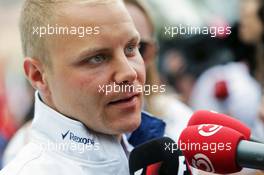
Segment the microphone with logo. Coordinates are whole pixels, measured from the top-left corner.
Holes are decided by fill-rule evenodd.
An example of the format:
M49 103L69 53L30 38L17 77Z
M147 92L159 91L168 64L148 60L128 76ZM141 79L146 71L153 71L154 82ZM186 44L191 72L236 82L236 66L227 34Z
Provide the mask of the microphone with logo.
M171 148L175 146L177 147L177 144L171 139L167 137L161 137L163 138L154 139L138 146L132 151L129 157L129 165L130 175L178 175L179 173L179 157L183 157L182 154L178 148L173 150L169 149L170 148L166 149L166 147L170 147ZM191 173L187 170L181 175L188 175Z
M178 145L189 164L195 168L205 171L213 173L217 173L222 174L239 172L243 167L264 170L264 144L253 142L247 141L245 136L241 133L231 128L219 125L209 124L201 124L187 127L181 134L179 140Z
M262 143L263 141L251 135L251 129L245 125L245 124L234 118L224 114L219 113L212 111L202 110L201 110L194 112L190 119L188 123L188 126L204 124L213 124L225 126L233 129L241 133L245 136L246 140Z

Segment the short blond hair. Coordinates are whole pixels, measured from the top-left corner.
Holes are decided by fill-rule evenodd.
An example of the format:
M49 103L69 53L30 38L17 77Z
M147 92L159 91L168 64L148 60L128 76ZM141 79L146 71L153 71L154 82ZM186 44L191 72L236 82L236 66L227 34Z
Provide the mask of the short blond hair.
M40 60L47 65L51 65L49 50L48 49L49 41L48 37L44 34L41 38L37 35L33 35L33 27L46 26L53 23L55 18L58 13L58 9L61 3L67 3L106 3L114 1L119 1L117 0L25 0L24 4L22 8L19 25L22 45L23 53L25 57L29 57Z
M22 9L20 20L20 26L19 24L23 52L25 57L37 58L46 63L48 62L49 53L47 47L47 38L46 36L40 37L37 36L32 34L33 27L38 26L44 26L52 21L52 17L54 12L55 0L26 0Z

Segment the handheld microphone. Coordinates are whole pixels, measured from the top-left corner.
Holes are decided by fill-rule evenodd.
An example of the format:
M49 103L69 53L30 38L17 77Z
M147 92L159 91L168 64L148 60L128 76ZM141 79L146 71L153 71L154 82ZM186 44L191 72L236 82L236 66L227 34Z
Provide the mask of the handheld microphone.
M166 145L176 145L176 143L171 139L167 137L163 137L161 138L152 140L141 145L140 145L133 150L132 151L129 157L129 165L130 175L134 175L139 172L144 172L148 175L155 175L153 174L162 175L176 175L178 174L179 166L179 158L182 154L180 150L178 149L171 151L170 149L166 149Z
M246 137L239 132L233 129L224 126L211 124L203 124L201 125L196 125L187 127L181 134L178 144L185 157L190 164L192 166L198 169L209 172L222 174L239 172L243 167L247 168L264 169L264 145L259 143L245 141Z
M207 124L213 124L225 126L233 129L241 133L245 136L246 140L250 140L256 142L262 143L260 140L251 135L251 129L245 125L245 124L238 120L234 118L227 115L215 112L204 110L198 110L200 111L196 111L191 117L188 123L188 126L194 125Z

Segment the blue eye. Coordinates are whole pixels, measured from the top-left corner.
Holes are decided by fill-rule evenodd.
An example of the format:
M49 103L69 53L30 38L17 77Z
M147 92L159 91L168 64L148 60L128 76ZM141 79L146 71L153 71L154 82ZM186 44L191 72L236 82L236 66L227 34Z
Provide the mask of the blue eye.
M106 57L102 55L97 55L92 57L91 57L88 62L92 64L99 64L105 61L106 59Z
M135 55L136 52L138 48L137 47L133 45L130 45L126 47L124 53L125 51L125 55L130 57Z

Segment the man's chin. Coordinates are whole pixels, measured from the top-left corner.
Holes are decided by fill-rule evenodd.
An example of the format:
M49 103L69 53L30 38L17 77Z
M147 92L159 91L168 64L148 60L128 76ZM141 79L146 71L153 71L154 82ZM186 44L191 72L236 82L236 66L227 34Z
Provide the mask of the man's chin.
M126 113L122 111L123 112L117 111L111 111L111 113L106 114L106 118L111 119L107 122L108 124L108 128L111 128L112 134L121 134L125 133L132 132L137 129L140 125L141 121L141 109L139 108L133 111L127 111Z
M137 118L132 121L124 121L120 123L120 128L119 132L122 133L129 133L135 131L140 125L141 121L141 117L139 117Z

